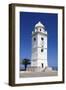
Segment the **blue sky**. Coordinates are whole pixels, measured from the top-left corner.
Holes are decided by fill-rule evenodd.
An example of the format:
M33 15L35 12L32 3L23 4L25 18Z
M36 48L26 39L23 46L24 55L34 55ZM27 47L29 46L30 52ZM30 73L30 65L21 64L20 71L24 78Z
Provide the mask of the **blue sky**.
M58 52L57 49L58 45L57 41L58 35L58 29L57 31L58 27L58 20L57 22L58 18L57 14L49 13L38 13L24 12L20 12L20 60L26 58L30 59L31 61L31 55L32 51L31 53L32 47L32 32L34 29L35 24L39 21L45 25L45 28L48 33L48 62L49 66L57 66L58 65L57 52Z

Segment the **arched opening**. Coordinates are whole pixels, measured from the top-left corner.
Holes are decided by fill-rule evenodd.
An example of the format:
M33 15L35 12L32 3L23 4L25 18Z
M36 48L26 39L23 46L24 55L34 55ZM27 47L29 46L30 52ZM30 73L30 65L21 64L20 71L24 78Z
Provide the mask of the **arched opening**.
M42 62L41 66L42 64L42 69L44 67Z
M41 32L41 29L40 30Z
M43 41L44 39L42 36L41 40Z

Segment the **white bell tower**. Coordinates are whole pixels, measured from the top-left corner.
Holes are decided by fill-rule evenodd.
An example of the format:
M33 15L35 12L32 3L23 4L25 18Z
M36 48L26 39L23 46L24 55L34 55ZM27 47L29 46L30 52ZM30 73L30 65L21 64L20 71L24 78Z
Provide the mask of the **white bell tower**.
M45 31L45 26L39 21L35 26L35 31L32 32L32 52L31 63L31 67L39 67L44 69L44 68L48 67L47 56L47 31Z

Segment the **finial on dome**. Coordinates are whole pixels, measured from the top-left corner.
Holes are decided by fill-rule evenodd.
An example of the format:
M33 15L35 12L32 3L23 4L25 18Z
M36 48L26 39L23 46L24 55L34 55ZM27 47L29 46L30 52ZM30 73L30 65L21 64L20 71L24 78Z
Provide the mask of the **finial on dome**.
M43 27L44 29L44 25L39 21L35 26L35 28L38 27Z

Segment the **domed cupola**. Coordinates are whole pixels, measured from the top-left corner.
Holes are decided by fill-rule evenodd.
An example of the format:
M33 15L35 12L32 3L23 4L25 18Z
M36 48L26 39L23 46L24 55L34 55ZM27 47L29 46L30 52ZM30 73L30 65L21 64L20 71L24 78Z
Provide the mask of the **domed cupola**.
M44 32L45 26L39 21L35 26L35 31L42 32Z
M44 25L39 21L35 26L35 28L40 27L44 28Z

